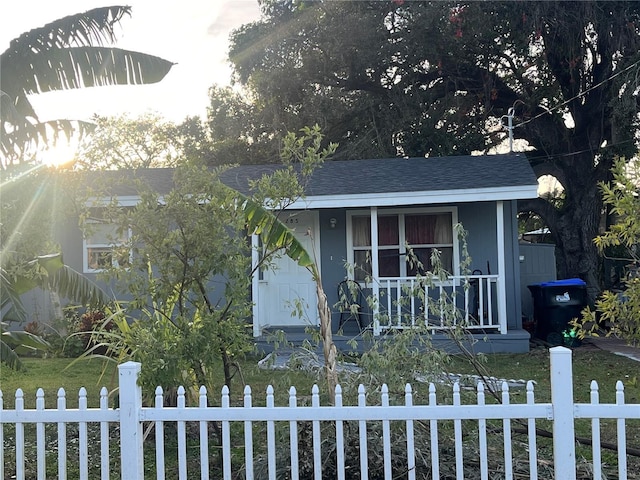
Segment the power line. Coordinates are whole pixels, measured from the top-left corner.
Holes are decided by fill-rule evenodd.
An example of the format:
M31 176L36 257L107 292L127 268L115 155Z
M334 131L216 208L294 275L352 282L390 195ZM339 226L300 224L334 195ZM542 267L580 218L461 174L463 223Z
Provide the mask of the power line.
M524 125L530 122L547 114L549 114L575 100L584 96L591 91L599 87L609 81L624 73L634 67L640 64L640 59L632 64L623 69L598 83L592 86L586 90L571 98L535 116L512 127L512 128L516 128Z

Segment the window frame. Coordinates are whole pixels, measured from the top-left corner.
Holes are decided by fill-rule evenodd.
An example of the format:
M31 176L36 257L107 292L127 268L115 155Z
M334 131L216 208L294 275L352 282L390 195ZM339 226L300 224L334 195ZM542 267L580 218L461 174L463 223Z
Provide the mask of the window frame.
M426 215L451 214L451 226L452 244L421 244L411 245L412 248L431 248L452 247L452 268L451 275L458 276L460 271L459 242L454 228L458 221L458 208L454 206L444 206L440 207L418 207L408 208L378 209L377 216L398 216L399 240L399 245L378 245L378 253L385 250L399 250L400 257L406 255L406 248L405 215ZM347 264L355 267L355 251L362 251L372 251L372 245L364 246L354 246L353 217L371 216L371 210L357 209L346 211L347 255ZM399 262L400 273L399 278L410 277L407 262ZM350 268L347 276L351 280L355 280L354 269ZM380 275L380 278L397 278L395 277L387 277ZM362 284L363 280L356 280Z
M126 246L132 237L132 232L131 228L127 228L123 234L120 242L100 242L90 243L91 234L88 235L86 231L83 231L83 273L100 273L106 271L106 268L92 268L90 265L90 250L98 250L112 253L112 267L118 268L117 257L113 252L120 247ZM87 220L84 225L96 225L113 226L114 234L117 229L117 225L111 222L107 222L96 220ZM129 247L129 264L133 259L133 252Z

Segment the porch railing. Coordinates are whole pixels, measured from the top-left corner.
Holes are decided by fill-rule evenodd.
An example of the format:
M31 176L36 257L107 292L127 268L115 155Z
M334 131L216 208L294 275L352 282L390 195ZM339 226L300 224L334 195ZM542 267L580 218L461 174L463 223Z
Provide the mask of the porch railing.
M506 318L500 318L498 304L497 285L499 275L468 275L466 276L451 276L443 281L435 279L431 282L414 277L383 277L379 279L379 290L378 315L375 315L374 331L381 332L385 330L407 328L423 325L434 331L446 329L461 325L470 330L497 330L502 333L506 333ZM429 299L427 307L423 299Z

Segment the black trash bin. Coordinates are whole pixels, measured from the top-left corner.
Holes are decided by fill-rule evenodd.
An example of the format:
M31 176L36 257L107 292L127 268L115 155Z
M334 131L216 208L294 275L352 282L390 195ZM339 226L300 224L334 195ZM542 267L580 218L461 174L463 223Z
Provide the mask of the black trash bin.
M535 336L553 345L567 344L564 337L563 332L568 329L568 324L573 318L580 317L581 310L586 306L588 301L586 283L578 278L545 282L527 286L533 295L535 328ZM575 342L570 341L569 346L575 346Z

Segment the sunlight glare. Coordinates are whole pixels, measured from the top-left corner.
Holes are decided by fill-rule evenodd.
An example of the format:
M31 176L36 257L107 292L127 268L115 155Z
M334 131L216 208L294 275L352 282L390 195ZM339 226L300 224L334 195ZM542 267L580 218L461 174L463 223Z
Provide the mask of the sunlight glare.
M77 146L67 142L58 142L57 145L53 145L41 151L39 155L44 165L52 167L59 167L69 163L73 162L77 151Z

